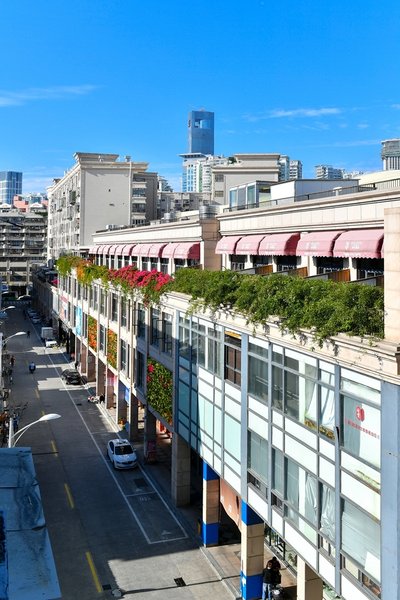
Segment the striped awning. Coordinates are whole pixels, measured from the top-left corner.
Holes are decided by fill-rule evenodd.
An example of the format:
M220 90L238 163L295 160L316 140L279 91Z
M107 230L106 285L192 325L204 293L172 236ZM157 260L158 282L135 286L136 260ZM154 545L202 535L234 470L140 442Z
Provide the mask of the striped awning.
M161 257L163 248L167 245L167 241L163 243L156 244L152 244L148 254L149 257Z
M152 243L149 243L145 244L139 244L138 247L137 255L141 257L147 257L149 256L149 252L153 244Z
M163 257L161 258L173 258L175 251L176 247L180 244L176 243L169 243L163 248L161 256Z
M135 248L139 245L130 243L125 245L122 251L122 255L124 256L128 256L135 255Z
M111 245L109 245L107 251L103 253L105 253L109 256L113 256L116 248L117 248L117 245L115 244Z
M116 246L114 254L120 256L122 255L125 244L121 244Z

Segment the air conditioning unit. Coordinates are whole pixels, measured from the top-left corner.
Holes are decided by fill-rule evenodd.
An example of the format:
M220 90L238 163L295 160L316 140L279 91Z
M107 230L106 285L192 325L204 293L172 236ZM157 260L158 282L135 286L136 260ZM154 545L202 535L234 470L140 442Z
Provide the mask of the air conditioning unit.
M107 224L105 227L106 230L108 231L112 230L119 229L123 226L120 225L112 224Z

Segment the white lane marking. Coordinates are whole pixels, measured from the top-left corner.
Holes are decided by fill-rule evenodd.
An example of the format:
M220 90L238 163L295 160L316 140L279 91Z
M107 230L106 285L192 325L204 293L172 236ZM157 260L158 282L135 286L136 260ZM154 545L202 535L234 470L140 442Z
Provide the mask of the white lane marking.
M127 496L124 492L117 479L108 461L105 457L102 451L91 432L83 416L72 397L68 388L67 388L63 382L63 386L69 397L75 409L99 453L101 458L113 479L125 502L148 544L150 545L154 544L180 540L188 538L188 535L160 493L153 484L151 480L139 464L138 465L142 475L146 478L154 492L159 498L172 518L176 523L178 527L182 532L183 536L174 538L151 541L147 535L138 517L129 502ZM47 355L54 368L58 369L51 358L47 353ZM119 432L117 426L115 426L115 432Z

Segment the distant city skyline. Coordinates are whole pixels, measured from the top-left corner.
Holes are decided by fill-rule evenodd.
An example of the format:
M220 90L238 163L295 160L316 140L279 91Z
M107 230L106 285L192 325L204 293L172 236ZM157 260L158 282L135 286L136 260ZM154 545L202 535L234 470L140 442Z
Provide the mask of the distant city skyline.
M400 40L397 29L400 16L400 5L391 2L389 11L376 4L340 0L322 9L317 0L291 5L251 0L244 6L242 2L217 3L207 15L206 27L193 6L184 9L178 0L170 0L167 10L159 0L149 0L145 3L101 3L95 6L88 0L71 0L48 8L47 1L2 4L2 21L7 24L2 33L3 63L0 102L1 139L0 144L0 170L24 172L23 192L41 192L70 166L76 152L115 153L149 163L149 169L165 177L176 191L180 189L182 161L179 155L187 149L187 114L202 107L215 114L214 132L215 141L214 154L228 156L239 153L279 153L302 162L304 178L314 177L314 165L327 164L339 169L368 172L382 169L381 141L400 137L400 85L390 61L382 61L377 32L384 32L386 56L399 56ZM46 43L31 44L32 30L46 31ZM73 43L64 43L73 30Z

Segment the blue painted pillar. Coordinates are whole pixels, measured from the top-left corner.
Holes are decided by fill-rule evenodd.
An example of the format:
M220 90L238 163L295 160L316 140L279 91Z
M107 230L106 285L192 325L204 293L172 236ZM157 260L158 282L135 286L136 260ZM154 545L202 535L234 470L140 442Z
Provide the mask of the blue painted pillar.
M219 516L220 512L219 508L220 500L220 494L219 477L215 471L205 462L203 462L203 511L202 534L203 542L205 546L213 546L218 545L219 535Z
M264 565L264 522L242 499L241 512L241 592L243 600L259 599L262 595L262 577Z

